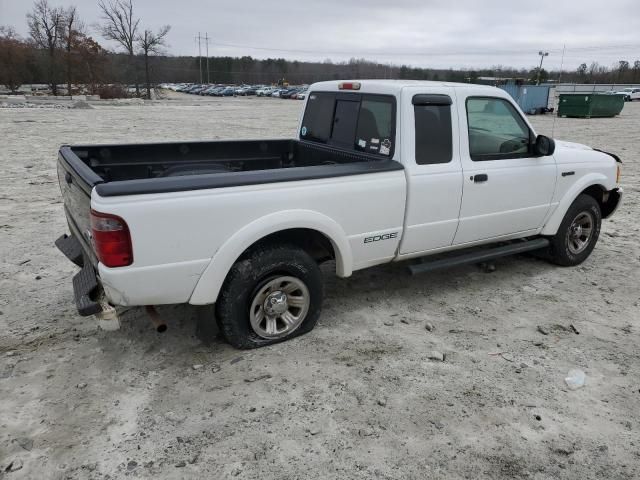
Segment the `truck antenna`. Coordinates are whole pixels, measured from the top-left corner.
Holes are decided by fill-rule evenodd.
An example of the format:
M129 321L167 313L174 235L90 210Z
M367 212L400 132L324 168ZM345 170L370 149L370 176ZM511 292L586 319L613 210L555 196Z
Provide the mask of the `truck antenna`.
M564 44L563 45L563 49L561 61L560 72L559 74L557 86L559 86L561 81L564 60L566 47L566 43ZM555 115L554 115L552 127L552 131L551 138L554 138L555 126L558 113L557 111L559 107L559 102L558 100L558 105L556 105Z

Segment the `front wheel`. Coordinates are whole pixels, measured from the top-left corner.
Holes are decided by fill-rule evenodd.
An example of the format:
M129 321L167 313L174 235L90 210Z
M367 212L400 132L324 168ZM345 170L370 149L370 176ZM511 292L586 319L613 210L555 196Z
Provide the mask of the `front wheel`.
M216 305L216 316L219 328L225 339L236 348L247 349L260 347L287 340L308 332L314 328L320 314L323 294L323 284L321 271L316 261L303 250L290 245L272 245L258 248L234 264L225 281Z
M556 234L551 240L551 258L554 263L564 266L573 266L582 263L592 252L597 242L601 226L601 211L598 202L591 196L583 194L578 196L567 212Z

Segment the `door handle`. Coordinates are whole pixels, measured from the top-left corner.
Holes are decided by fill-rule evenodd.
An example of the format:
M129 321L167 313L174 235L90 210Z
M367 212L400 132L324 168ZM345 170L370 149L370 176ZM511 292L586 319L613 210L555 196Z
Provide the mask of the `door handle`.
M73 179L72 175L68 172L65 172L65 180L67 184L71 184L73 180Z
M488 179L488 175L486 174L477 174L471 177L471 178L475 183L479 183L486 182Z

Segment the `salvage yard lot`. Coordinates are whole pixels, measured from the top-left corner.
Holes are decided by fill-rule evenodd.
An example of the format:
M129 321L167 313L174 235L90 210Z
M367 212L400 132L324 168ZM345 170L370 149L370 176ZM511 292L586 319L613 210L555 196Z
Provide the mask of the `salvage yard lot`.
M475 265L411 278L402 264L369 269L344 280L326 276L327 294L317 329L299 339L253 351L237 351L219 340L205 346L195 334L197 319L204 312L188 305L158 308L169 324L168 332L157 335L141 309L127 310L120 332L100 332L91 318L78 317L73 303L71 279L76 269L52 244L66 228L56 177L56 152L59 144L293 137L303 102L256 98L198 98L172 93L169 98L141 105L95 105L93 109L0 109L0 312L0 475L9 478L220 478L261 479L372 478L391 479L430 478L631 479L640 477L640 321L640 231L638 206L640 199L640 103L628 103L619 117L608 119L555 119L555 138L584 143L619 154L623 161L624 204L612 219L605 221L599 243L590 258L577 268L561 268L529 255L498 260L496 272L486 273ZM571 392L562 380L573 367L586 371L586 387ZM554 116L529 117L539 133L551 135ZM444 353L444 361L431 360L434 352Z

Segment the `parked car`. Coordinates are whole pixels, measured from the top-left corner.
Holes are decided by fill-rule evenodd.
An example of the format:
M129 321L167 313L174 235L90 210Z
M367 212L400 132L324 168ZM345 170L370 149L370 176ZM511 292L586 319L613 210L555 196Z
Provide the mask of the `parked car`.
M280 98L285 99L287 99L291 97L291 95L298 91L294 88L290 88L280 92Z
M208 94L204 93L215 86L209 85L203 85L197 92L197 94L203 96L207 95Z
M300 96L301 94L305 94L307 90L306 88L299 88L295 93L290 96L291 99L301 99Z
M237 348L252 348L271 344L311 331L320 316L324 283L319 264L334 258L336 275L348 278L354 271L390 262L407 261L412 274L530 251L543 251L554 263L565 266L579 265L589 257L599 238L601 219L611 217L622 199L617 155L537 134L510 95L499 88L469 84L364 80L314 83L295 139L62 146L58 158L58 177L70 232L55 241L60 250L82 269L72 280L78 313L118 319L114 306L146 306L158 322L153 305L184 303L196 305L215 304L215 317L222 335Z
M201 92L200 91L200 95L211 96L212 96L214 91L218 88L220 87L214 85L208 87Z
M200 84L196 84L192 85L183 91L186 93L193 94L198 90L202 88L202 85Z
M298 93L296 98L299 100L303 100L306 99L308 91L306 90L305 90Z
M629 101L640 100L640 88L626 88L624 89L616 92L616 94L625 96L624 97L625 101Z
M271 94L275 89L272 87L264 87L262 88L257 90L257 96L270 96Z
M220 93L221 96L235 96L236 94L236 87L225 87Z
M214 96L223 96L223 92L228 88L225 86L221 86L217 88L212 92Z

